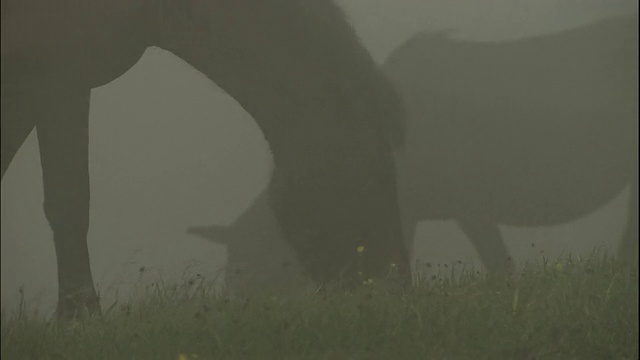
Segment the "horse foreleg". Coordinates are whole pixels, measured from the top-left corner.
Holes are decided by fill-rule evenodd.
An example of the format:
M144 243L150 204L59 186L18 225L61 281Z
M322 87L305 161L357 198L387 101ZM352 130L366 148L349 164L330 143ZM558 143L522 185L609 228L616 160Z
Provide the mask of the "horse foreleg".
M511 274L514 270L514 264L510 256L497 225L488 221L471 219L459 219L456 221L472 243L486 269L491 273L504 274Z
M1 177L3 178L10 164L18 150L32 130L34 126L33 118L28 112L30 107L25 105L26 99L23 93L18 93L13 89L3 86L1 97L1 149Z
M33 105L39 107L36 124L43 174L45 215L53 231L58 269L58 285L59 299L57 311L59 317L74 317L78 311L93 313L100 312L98 297L93 285L87 242L87 235L89 223L89 190L88 153L88 117L90 89L57 89L42 96L41 102Z

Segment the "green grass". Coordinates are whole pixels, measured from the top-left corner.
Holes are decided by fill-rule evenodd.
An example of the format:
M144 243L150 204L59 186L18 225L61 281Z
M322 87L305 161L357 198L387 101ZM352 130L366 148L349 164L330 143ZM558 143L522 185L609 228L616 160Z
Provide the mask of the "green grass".
M374 283L352 292L329 290L288 298L257 296L248 300L234 299L214 294L203 282L193 281L172 288L150 287L145 297L129 304L115 304L107 309L104 316L67 323L55 323L23 308L17 313L2 313L2 359L323 359L636 359L638 346L638 272L610 259L594 257L586 260L563 260L559 265L542 263L528 266L513 279L488 278L469 272L418 280L419 284L402 294L387 292L383 283Z

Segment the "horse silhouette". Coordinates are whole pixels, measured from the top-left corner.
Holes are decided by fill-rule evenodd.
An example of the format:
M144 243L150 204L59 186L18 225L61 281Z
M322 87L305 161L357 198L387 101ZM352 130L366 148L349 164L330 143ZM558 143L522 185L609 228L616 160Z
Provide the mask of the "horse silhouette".
M413 239L416 222L426 219L454 219L471 241L486 268L491 271L509 271L513 266L497 224L523 227L556 225L574 220L601 207L630 185L632 189L627 230L623 244L637 247L638 237L637 173L638 149L638 20L636 16L610 19L580 28L521 40L489 43L454 40L442 34L418 34L396 49L383 66L384 71L403 97L409 118L404 149L396 158L402 221L406 240Z
M368 252L362 267L374 277L386 273L390 261L408 264L399 217L393 150L402 143L404 113L398 96L355 35L340 8L331 1L276 0L262 1L155 1L102 0L62 2L2 0L2 177L28 134L36 128L39 143L45 196L44 211L53 232L58 267L58 316L71 317L79 310L99 313L100 308L91 273L87 237L89 223L88 122L90 90L118 78L138 61L147 47L158 46L175 54L225 90L256 120L272 150L275 164L268 199L285 238L291 243L309 275L316 281L335 280L345 273L356 276L356 241L367 240Z
M470 42L452 39L441 33L420 33L395 49L382 67L403 97L408 115L404 147L396 155L401 216L407 247L411 248L417 222L431 219L455 219L473 244L487 270L494 272L512 271L514 267L499 231L498 223L524 227L558 224L576 219L598 209L628 186L632 186L627 229L620 250L621 255L637 254L638 232L637 174L638 146L638 74L637 21L636 17L606 20L582 28L522 40L493 43ZM273 216L263 194L232 226L191 227L188 232L228 246L229 269L241 268L253 274L270 273L266 259L249 259L247 249L273 244L272 251L286 247L278 228L262 225ZM227 283L237 281L232 275L226 277ZM254 274L256 286L263 279ZM279 254L269 253L269 258L278 258Z

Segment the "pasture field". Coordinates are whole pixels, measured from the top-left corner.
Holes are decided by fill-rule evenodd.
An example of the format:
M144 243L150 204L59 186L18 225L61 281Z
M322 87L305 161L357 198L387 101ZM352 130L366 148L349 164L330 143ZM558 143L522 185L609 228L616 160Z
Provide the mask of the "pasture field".
M510 279L484 276L460 266L442 268L441 276L418 280L414 288L390 292L384 282L377 282L349 291L324 288L293 297L256 296L247 300L214 293L204 279L196 278L174 287L158 282L149 288L142 298L124 303L105 304L104 316L62 323L48 320L25 305L15 312L2 311L1 339L2 359L363 359L638 359L638 272L605 256L594 256L588 259L573 259L569 257L557 262L538 261Z

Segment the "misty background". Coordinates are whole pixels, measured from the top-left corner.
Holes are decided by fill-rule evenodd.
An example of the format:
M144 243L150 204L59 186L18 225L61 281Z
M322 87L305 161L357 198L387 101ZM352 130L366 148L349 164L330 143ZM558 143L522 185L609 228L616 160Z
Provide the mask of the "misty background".
M127 298L135 283L143 286L161 276L166 283L178 282L183 276L200 274L210 279L221 273L226 261L226 248L187 234L184 229L192 225L229 225L248 207L268 183L271 161L268 146L253 119L231 98L202 75L168 52L151 47L136 65L122 77L92 91L90 118L91 219L88 239L94 279L103 298L102 304L108 306L116 294ZM452 30L454 37L480 41L514 39L579 27L608 17L639 12L636 0L487 0L480 2L472 0L341 0L341 4L348 14L354 27L377 62L382 63L392 51L415 33L423 31ZM56 262L51 231L43 213L43 190L36 136L32 133L14 159L2 182L1 278L2 308L11 309L19 303L18 289L23 287L27 301L51 311L57 302ZM561 226L525 229L501 226L510 253L519 261L534 258L542 252L552 259L565 252L587 256L596 245L613 251L624 229L629 193L627 189L606 206L579 220ZM437 264L461 260L481 264L471 244L452 221L427 221L420 224L416 237L414 259Z

